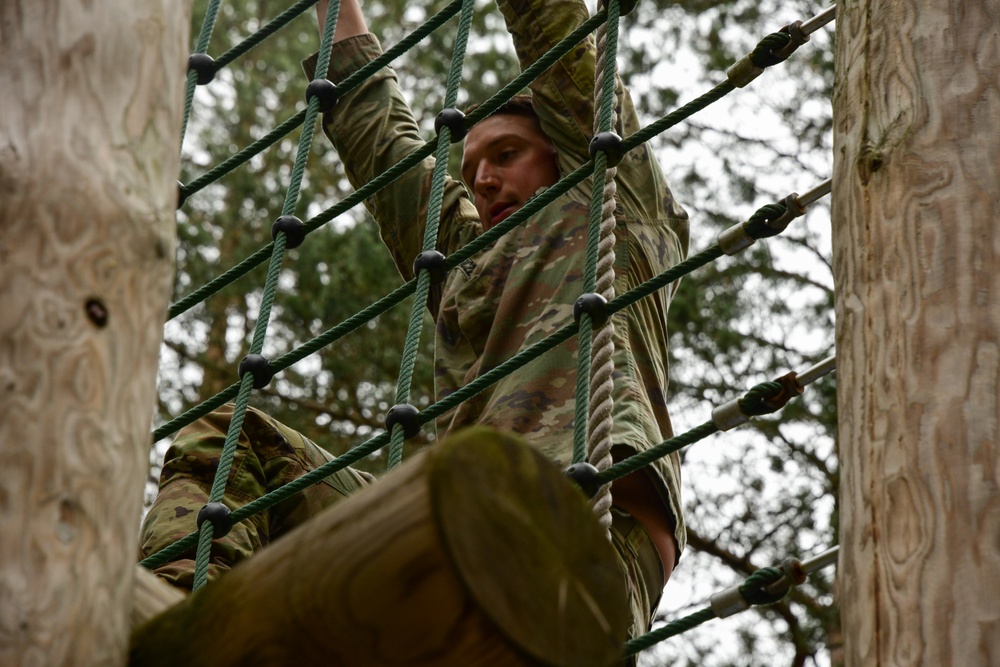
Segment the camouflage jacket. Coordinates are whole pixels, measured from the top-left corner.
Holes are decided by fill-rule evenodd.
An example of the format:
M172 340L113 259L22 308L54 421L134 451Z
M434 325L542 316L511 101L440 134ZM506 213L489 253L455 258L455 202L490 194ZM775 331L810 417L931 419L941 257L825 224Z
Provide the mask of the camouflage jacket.
M572 306L583 290L591 182L589 178L475 257L451 271L429 300L436 323L435 358L435 391L440 400L572 321ZM440 435L473 423L518 432L560 465L571 462L578 343L574 338L511 374L438 420ZM673 288L666 288L615 315L614 443L636 450L646 449L672 436L665 398L667 383L667 311ZM677 263L687 254L688 218L675 201L658 164L647 145L631 150L618 166L616 293L621 294ZM346 96L325 116L323 128L338 150L353 186L359 187L425 143L390 69L385 67ZM560 172L566 175L589 160L588 147L592 133L595 54L593 39L589 38L529 86L544 130L557 146ZM422 247L433 158L427 159L366 203L404 279L413 277L412 262ZM588 17L587 9L580 0L500 0L499 4L524 69ZM449 179L445 188L438 247L446 256L484 232L464 184ZM336 43L327 76L337 83L382 52L376 38L369 34ZM675 455L654 466L677 523L677 544L683 549L685 534L680 504L679 463ZM632 100L618 81L618 133L625 138L640 128ZM311 76L315 68L315 58L304 65Z

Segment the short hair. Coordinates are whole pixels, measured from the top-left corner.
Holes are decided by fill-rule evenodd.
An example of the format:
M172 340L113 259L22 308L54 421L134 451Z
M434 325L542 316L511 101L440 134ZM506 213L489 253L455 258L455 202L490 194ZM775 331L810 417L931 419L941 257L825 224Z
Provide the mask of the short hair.
M533 97L529 94L516 94L490 115L511 115L520 116L532 119L540 132L542 131L540 118L535 109L533 103ZM466 107L464 112L467 116L483 105L480 103L473 103Z
M541 119L534 107L532 95L528 94L516 94L490 115L493 116L505 114L519 116L531 119L539 133L546 138L552 151L556 151L554 143L542 127ZM466 115L470 114L482 105L481 103L474 103L467 106L464 112Z
M538 119L538 115L534 108L532 97L530 94L517 94L499 107L492 115L501 114L518 115ZM480 103L473 103L466 107L464 112L467 116L483 105Z

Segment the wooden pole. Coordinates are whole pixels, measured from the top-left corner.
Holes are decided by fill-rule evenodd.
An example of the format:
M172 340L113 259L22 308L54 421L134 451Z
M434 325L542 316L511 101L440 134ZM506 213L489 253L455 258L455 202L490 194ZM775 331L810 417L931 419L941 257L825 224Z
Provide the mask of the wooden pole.
M330 666L481 667L507 665L562 665L578 667L615 664L624 649L627 613L624 586L614 553L582 494L543 455L512 437L485 429L472 429L430 448L365 490L332 507L139 629L133 637L132 665L145 667Z
M838 3L836 53L834 229L842 498L840 592L847 665L985 667L1000 664L1000 216L1000 2L952 0L852 0Z
M155 0L2 0L0 10L0 537L0 665L124 665L132 615L137 532L147 467L156 362L172 277L176 181L189 17L186 4Z

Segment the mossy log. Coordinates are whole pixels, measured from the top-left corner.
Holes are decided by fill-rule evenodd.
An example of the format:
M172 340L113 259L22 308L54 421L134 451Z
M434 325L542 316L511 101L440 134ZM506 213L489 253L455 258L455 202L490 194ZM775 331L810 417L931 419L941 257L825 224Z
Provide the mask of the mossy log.
M138 629L134 635L130 664L138 666L355 665L376 666L609 665L619 660L625 639L627 614L624 587L614 553L583 497L550 461L514 437L474 428L425 451L370 487L330 509Z

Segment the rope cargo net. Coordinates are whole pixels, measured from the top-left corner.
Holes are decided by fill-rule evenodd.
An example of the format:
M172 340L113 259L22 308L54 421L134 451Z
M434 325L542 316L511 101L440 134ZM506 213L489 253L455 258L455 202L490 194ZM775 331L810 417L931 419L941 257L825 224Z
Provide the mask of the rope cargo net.
M590 496L599 521L606 530L610 527L610 483L718 432L732 429L757 416L776 412L811 383L835 370L835 357L749 388L743 395L713 409L711 420L642 452L611 464L611 428L612 324L610 316L725 255L735 256L761 239L779 234L810 205L831 192L830 180L757 209L746 221L723 231L710 246L624 294L614 294L615 166L624 154L755 80L765 69L783 62L814 33L834 20L835 6L765 36L751 52L731 66L720 84L626 138L613 133L620 0L609 0L589 19L467 116L455 109L473 16L473 0L454 0L379 57L336 84L320 77L307 84L306 106L259 139L187 183L179 183L178 209L186 200L300 128L300 137L281 211L272 226L272 242L169 306L168 322L191 309L267 261L268 268L250 347L238 366L239 381L154 430L153 441L162 440L232 400L235 407L208 502L199 515L199 529L141 562L151 570L196 547L195 591L207 583L212 540L237 523L270 508L311 485L388 446L388 468L401 464L405 439L508 374L575 336L579 337L573 464L566 472ZM583 290L574 320L446 397L420 411L408 403L433 270L453 269L591 176L593 181L589 230ZM384 431L294 481L232 512L221 503L251 393L268 385L272 377L368 323L409 297L414 297L392 408ZM485 119L593 32L598 48L594 131L590 162L560 179L511 215L450 256L435 256L450 145L478 122ZM285 252L306 241L309 234L391 184L401 174L432 154L436 157L421 256L414 277L354 315L274 360L262 355ZM435 124L438 136L334 205L304 221L294 215L318 116L359 84L457 16L458 21L443 108ZM789 559L778 567L760 568L741 584L714 594L708 607L626 642L625 655L630 656L713 618L723 618L753 606L775 603L811 573L836 561L838 550L834 547L803 561ZM213 59L207 52L221 0L210 0L189 64L182 135L186 132L197 86L211 84L216 74L316 4L316 0L300 0L232 49ZM327 72L340 1L331 0L322 33L316 72Z

